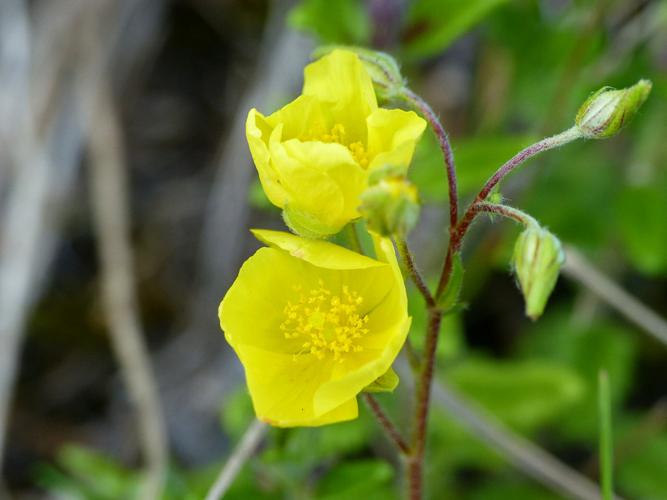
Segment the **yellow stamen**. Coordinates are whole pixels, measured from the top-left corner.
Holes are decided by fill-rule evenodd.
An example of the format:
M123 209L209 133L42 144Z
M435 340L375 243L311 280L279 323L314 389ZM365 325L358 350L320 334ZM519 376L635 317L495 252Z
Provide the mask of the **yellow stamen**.
M314 127L306 134L299 138L304 141L315 140L327 143L338 143L348 148L356 162L363 168L368 168L369 160L366 149L363 143L358 141L349 143L346 139L346 131L344 125L337 123L328 131L320 125Z
M331 354L335 361L342 362L345 353L362 351L363 347L357 343L357 339L369 332L365 326L368 321L368 316L360 313L359 309L364 299L356 292L343 285L341 295L335 295L325 287L324 283L320 280L317 288L312 289L305 293L299 293L298 302L288 302L284 309L285 318L279 327L286 339L298 339L302 341L300 351L296 354L312 354L320 360ZM294 287L295 292L302 292L302 287Z

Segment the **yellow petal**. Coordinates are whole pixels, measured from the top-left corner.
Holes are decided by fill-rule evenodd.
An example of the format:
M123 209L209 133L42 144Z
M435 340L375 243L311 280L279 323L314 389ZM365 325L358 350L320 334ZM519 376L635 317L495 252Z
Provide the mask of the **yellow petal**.
M319 220L326 220L331 226L335 226L339 229L353 219L359 217L358 209L360 196L367 185L367 172L356 162L348 148L340 144L311 141L305 142L290 140L283 143L286 154L303 165L303 168L312 168L320 172L325 172L330 181L337 185L342 207L336 206L335 209L327 206L327 200L313 188L299 191L299 197L301 204L305 207L305 199L309 199L310 212L318 215ZM339 215L337 219L327 216L333 214L337 208Z
M384 300L371 312L368 327L371 331L358 342L365 348L361 353L356 353L334 368L332 380L321 386L315 395L315 412L326 412L351 396L358 393L382 375L388 370L403 346L411 323L411 318L407 316L407 295L393 245L390 240L371 233L377 258L390 266L393 285ZM384 330L376 331L381 325L386 326Z
M290 341L286 339L278 327L284 319L284 308L288 301L295 299L295 293L290 285L296 282L305 287L316 288L320 276L312 265L291 257L285 252L271 248L261 248L243 264L236 279L226 294L219 307L219 315L221 326L230 345L248 344L255 347L285 353L296 353L302 345L294 340Z
M384 266L383 262L373 259L326 241L307 239L286 232L269 230L252 229L252 233L261 241L271 246L284 250L293 256L321 268L342 270L361 269Z
M323 228L328 230L326 234L335 234L348 221L341 217L345 206L345 200L342 192L336 181L327 175L326 171L307 161L293 145L299 141L282 141L283 124L279 123L274 129L269 140L269 148L272 164L285 193L285 202L283 206L288 205L294 210L306 214L317 222Z
M320 101L331 104L330 110L335 121L344 125L351 141L360 140L365 141L366 133L365 118L377 109L377 102L371 79L356 54L352 52L338 49L307 66L304 71L304 81L303 94L317 97Z
M395 109L378 109L367 118L368 134L368 153L372 160L370 165L371 169L386 165L403 166L407 167L412 159L415 147L425 128L426 122L414 112Z
M283 107L266 118L267 123L271 128L275 128L278 124L282 124L283 128L282 136L283 140L294 139L299 139L306 140L316 134L321 133L332 128L331 119L324 110L320 101L313 96L301 95Z
M367 386L387 372L403 346L411 323L410 318L406 318L405 322L385 333L386 343L381 351L371 351L367 349L361 353L348 357L344 362L334 366L334 372L331 380L321 385L314 395L314 408L316 413L325 413L338 406L341 401L345 401L361 392ZM365 357L367 361L359 364L359 358Z
M272 129L268 124L265 117L255 109L251 109L246 120L246 136L253 161L257 169L262 186L270 201L275 205L282 208L286 198L285 190L280 186L278 173L272 168L268 144Z
M357 418L358 410L355 395L324 412L316 412L313 403L313 395L322 384L330 377L333 362L321 361L312 356L295 356L271 352L245 345L241 345L236 349L245 368L247 383L256 413L259 419L272 425L281 427L302 426L317 426Z

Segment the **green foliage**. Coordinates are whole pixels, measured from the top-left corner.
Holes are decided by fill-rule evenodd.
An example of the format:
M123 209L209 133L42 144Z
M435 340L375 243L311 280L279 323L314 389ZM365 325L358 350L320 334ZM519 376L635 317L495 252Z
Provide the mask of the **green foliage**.
M318 484L316 495L317 500L345 500L354 498L370 500L389 500L399 498L392 483L394 471L390 465L384 461L375 459L371 460L367 459L347 462L336 466L327 473Z
M630 453L619 462L617 469L618 482L621 490L627 493L628 497L646 500L659 500L663 498L667 489L667 451L667 435L663 434L653 438L640 449Z
M530 361L497 361L479 358L469 358L453 366L445 372L448 381L490 413L515 429L529 432L560 419L576 404L581 402L585 388L584 383L580 376L572 370L554 363Z
M461 138L454 138L454 150L457 166L458 187L462 195L468 195L479 190L484 183L504 161L509 159L520 150L534 141L534 137L526 135L505 135L501 136ZM410 171L410 177L417 186L423 200L433 203L441 203L447 199L447 184L443 173L442 154L434 135L430 132L425 134L417 147Z
M563 312L554 314L535 324L524 340L524 349L535 359L541 359L561 364L577 373L585 383L583 397L559 421L558 427L567 437L595 443L598 425L596 389L599 370L603 369L608 372L611 386L610 392L612 404L616 407L623 401L631 384L636 348L636 338L638 334L630 329L605 323L595 323L588 325L573 324L569 314Z
M403 51L403 58L408 59L429 57L439 54L448 47L451 43L489 15L494 9L507 2L507 0L468 0L463 2L459 0L418 0L410 3L410 8L408 16L409 23L413 28L415 35L408 38Z
M327 0L303 0L290 12L289 23L295 28L313 32L322 43L341 44L364 45L368 43L370 31L368 16L363 2L356 0L338 0L334 2Z
M604 500L613 500L614 496L613 487L613 468L614 456L612 425L612 411L608 376L604 370L599 373L598 398L600 437L599 449L601 477L601 493Z
M619 231L623 248L632 264L644 273L651 274L664 274L667 270L667 228L666 219L667 195L666 186L658 184L638 187L626 187L617 198L616 214Z
M529 483L518 481L514 478L505 478L499 477L482 485L474 490L470 496L470 500L560 500L561 497Z
M49 466L42 466L38 471L38 482L44 487L53 492L71 499L92 500L115 500L119 498L133 498L136 494L139 484L139 477L136 473L119 465L114 461L98 452L77 445L67 445L60 451L57 460L59 467Z
M460 356L465 348L464 343L461 319L461 314L453 312L444 316L441 325L441 332L436 354L437 358L440 363L447 363L448 360ZM422 350L424 343L426 326L427 320L423 298L415 288L411 287L408 290L408 307L409 313L412 317L411 329L409 335L414 346L418 350Z
M254 412L248 391L245 387L239 387L236 391L229 395L225 401L220 414L222 427L229 436L234 440L239 440L247 428L248 424L254 417Z

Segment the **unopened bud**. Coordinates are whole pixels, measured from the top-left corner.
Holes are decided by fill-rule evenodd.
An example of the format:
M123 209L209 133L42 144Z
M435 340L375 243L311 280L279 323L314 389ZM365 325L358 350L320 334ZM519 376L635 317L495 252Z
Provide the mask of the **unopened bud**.
M402 238L412 229L418 220L419 208L417 190L405 177L388 176L379 180L364 191L361 197L361 205L359 210L367 222L369 228L383 236L389 236L396 235Z
M318 58L323 56L336 49L343 49L356 53L371 78L377 95L379 99L384 101L392 99L404 87L405 83L398 64L394 58L386 53L355 46L324 46L315 50L313 56Z
M547 230L537 226L530 226L520 234L515 244L513 260L514 268L524 298L526 315L534 320L541 316L547 301L556 283L561 265L564 261L564 254L559 240Z
M636 113L647 98L652 88L652 83L648 80L641 80L634 85L628 88L617 90L610 87L604 87L590 96L579 109L575 121L576 125L584 136L588 138L605 138L616 134Z

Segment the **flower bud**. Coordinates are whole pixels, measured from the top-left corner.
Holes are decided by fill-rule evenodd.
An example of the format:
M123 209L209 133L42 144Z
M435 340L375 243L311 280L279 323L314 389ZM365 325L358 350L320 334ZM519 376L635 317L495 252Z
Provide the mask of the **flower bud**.
M641 80L634 85L628 88L617 90L610 87L605 87L592 94L583 104L576 115L575 122L582 134L588 138L605 138L616 134L636 113L647 98L652 88L652 83L648 80Z
M326 46L316 49L313 55L318 58L328 53L337 48L341 48L355 53L359 58L371 78L378 98L385 101L392 99L404 86L405 82L397 62L392 56L386 53L355 46Z
M559 240L550 232L537 226L530 226L520 234L515 244L513 259L514 268L525 302L526 315L535 320L541 315L557 280L561 264L564 262L564 254Z
M418 220L419 210L417 191L414 185L403 177L390 175L379 180L364 191L360 198L362 202L359 211L366 220L369 228L383 236L397 235L402 238L412 229Z

